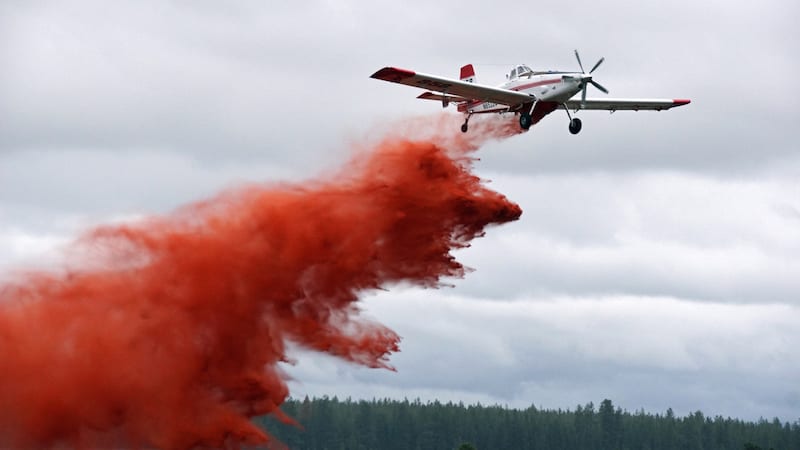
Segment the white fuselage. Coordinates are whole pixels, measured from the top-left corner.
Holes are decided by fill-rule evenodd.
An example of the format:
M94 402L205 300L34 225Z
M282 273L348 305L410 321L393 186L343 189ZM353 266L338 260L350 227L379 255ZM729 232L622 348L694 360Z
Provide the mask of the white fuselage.
M550 73L525 74L520 77L514 77L498 87L531 94L539 101L546 102L563 103L581 91L581 79L587 75L579 72L569 73L562 72ZM509 108L505 105L488 102L475 102L470 104L465 112L472 113L478 113L501 112Z

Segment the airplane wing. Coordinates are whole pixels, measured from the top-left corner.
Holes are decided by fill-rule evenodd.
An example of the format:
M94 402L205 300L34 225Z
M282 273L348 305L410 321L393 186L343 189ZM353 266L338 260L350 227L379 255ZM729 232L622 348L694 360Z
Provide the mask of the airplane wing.
M372 78L440 92L447 96L455 96L462 97L462 100L452 100L456 101L462 101L465 99L486 101L511 106L515 106L534 101L534 96L520 92L461 81L392 67L385 67L372 74ZM432 93L433 97L427 96L419 98L442 100L442 97L437 97Z
M566 107L572 110L607 110L611 111L624 110L632 110L636 111L643 110L655 110L660 111L688 104L691 101L687 99L624 99L602 98L587 98L584 105L580 99L572 99L565 102ZM559 109L564 109L564 105L559 105Z

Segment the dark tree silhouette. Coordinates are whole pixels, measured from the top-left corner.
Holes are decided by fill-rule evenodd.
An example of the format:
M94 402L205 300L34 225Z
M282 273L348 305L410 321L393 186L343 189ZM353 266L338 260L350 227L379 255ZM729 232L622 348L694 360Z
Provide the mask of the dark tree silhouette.
M439 450L443 449L472 450L480 449L507 450L529 449L534 450L594 450L598 449L619 450L747 450L800 449L800 421L783 423L779 420L750 422L718 416L711 418L698 411L681 418L670 409L661 414L648 414L641 410L631 413L614 406L611 400L605 399L598 405L588 403L573 410L548 410L531 407L524 409L509 409L503 407L403 400L341 401L336 398L323 397L316 399L289 399L281 409L300 423L301 427L285 425L266 416L256 420L259 424L291 449L300 450L326 449L331 450Z

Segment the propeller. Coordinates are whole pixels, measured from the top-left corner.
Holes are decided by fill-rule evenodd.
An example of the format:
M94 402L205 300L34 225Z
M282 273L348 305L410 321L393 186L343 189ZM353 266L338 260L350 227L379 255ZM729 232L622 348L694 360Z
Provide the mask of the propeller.
M596 88L607 95L609 92L606 88L601 85L593 80L591 75L604 61L604 57L600 58L591 69L588 73L584 70L579 54L577 50L575 50L575 55L582 73L581 82L582 87L581 102L582 106L585 106L587 88L587 84L592 84Z

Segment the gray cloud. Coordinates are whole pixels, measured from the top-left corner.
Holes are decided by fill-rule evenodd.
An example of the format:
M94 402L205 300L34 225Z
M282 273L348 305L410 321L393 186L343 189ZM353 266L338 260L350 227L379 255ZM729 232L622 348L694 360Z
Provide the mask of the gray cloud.
M493 186L520 202L524 212L522 220L490 235L463 253L462 260L479 272L458 284L458 292L469 295L509 298L527 295L584 295L593 293L671 296L727 302L798 302L800 263L796 257L800 244L800 229L797 218L785 212L797 208L796 181L782 178L768 179L759 182L716 179L687 174L654 172L623 175L509 177L493 176Z
M365 302L369 313L379 317L403 336L403 351L392 358L398 373L349 368L329 359L301 353L297 366L287 369L297 380L298 393L324 387L343 396L379 395L382 388L398 393L429 393L422 398L432 398L439 391L468 392L467 398L480 398L521 408L533 403L553 407L583 403L598 396L618 399L625 408L662 411L670 407L683 414L694 411L751 418L779 416L787 420L794 418L798 391L793 380L800 374L793 347L800 336L793 326L800 317L798 307L781 305L734 305L703 303L660 297L561 297L545 300L530 299L513 301L463 299L445 292L400 291L382 294ZM347 385L367 388L362 392Z

